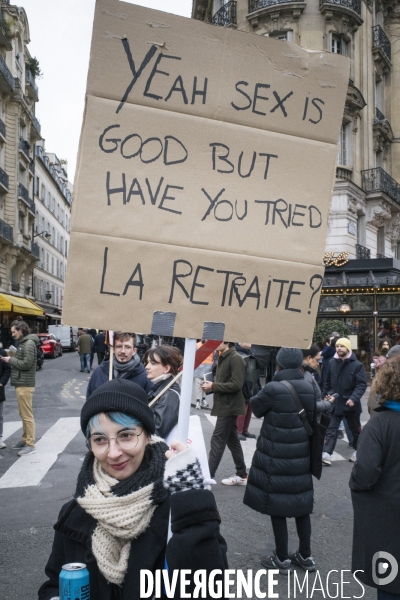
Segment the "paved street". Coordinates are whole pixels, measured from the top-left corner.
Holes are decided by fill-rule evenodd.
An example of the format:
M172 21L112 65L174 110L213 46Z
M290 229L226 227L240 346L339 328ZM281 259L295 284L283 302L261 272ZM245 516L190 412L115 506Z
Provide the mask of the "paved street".
M14 390L8 386L5 407L5 437L8 448L0 452L0 502L2 509L0 515L0 600L35 600L37 589L45 577L44 567L51 548L53 533L52 527L61 505L72 497L85 446L79 427L79 414L84 398L89 375L79 372L78 355L65 353L63 357L45 361L43 370L37 374L37 384L34 396L34 406L37 429L37 453L31 457L17 458L17 451L11 449L12 443L20 438L21 432ZM336 448L337 453L331 467L325 467L321 481L315 483L315 509L312 518L312 549L321 577L311 595L315 576L311 574L308 593L296 591L296 598L327 598L326 574L333 569L339 572L331 574L329 593L331 597L362 597L362 590L353 580L349 572L344 574L344 581L353 581L337 591L335 582L340 583L340 571L351 568L352 511L348 482L352 466L348 461L351 451L346 441L339 441ZM242 502L244 488L227 488L218 483L214 490L222 520L222 532L228 544L230 568L258 570L260 556L273 549L270 520L244 506ZM200 414L208 450L215 420L203 409ZM227 450L217 474L218 481L233 473L232 458ZM242 441L248 467L255 447L255 440ZM281 578L278 589L281 598L287 598L286 578ZM294 523L290 522L291 549L296 549ZM262 421L253 418L250 429L254 433L258 433ZM369 600L375 597L375 592L367 589L363 597ZM301 570L298 576L302 582L304 576ZM365 409L362 417L367 418Z

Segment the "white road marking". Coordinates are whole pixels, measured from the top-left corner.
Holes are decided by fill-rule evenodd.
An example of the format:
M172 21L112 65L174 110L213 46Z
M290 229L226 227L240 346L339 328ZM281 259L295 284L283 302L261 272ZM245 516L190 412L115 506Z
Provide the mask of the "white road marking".
M36 453L31 455L20 457L8 470L0 479L0 489L19 487L37 486L57 459L58 455L63 452L69 442L73 439L80 429L80 421L79 417L60 418L42 437L36 445Z
M15 422L5 422L3 428L3 440L5 440L12 436L18 429L22 428L22 421L17 421Z

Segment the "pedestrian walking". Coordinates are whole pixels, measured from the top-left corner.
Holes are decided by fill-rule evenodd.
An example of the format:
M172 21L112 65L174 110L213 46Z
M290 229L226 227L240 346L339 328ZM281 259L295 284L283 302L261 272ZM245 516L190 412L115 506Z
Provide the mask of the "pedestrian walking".
M199 462L193 450L178 442L172 444L172 450L161 440L155 436L154 414L147 404L147 395L141 387L127 380L117 379L106 383L93 393L81 409L81 427L89 450L82 465L74 498L62 507L55 529L54 544L45 570L48 580L39 588L39 600L51 600L60 595L59 576L62 566L68 563L86 563L90 578L90 598L97 600L129 600L141 598L141 570L150 570L154 576L156 571L164 569L166 560L171 575L181 569L190 569L189 573L203 569L207 574L216 569L223 570L227 568L226 545L219 533L220 519L213 494L206 489ZM193 580L185 572L189 585L183 587L190 596L194 588ZM171 512L172 536L168 542L169 518ZM176 597L180 596L181 582L178 577Z
M174 382L164 393L163 391L170 383L172 378L177 375L182 364L183 359L182 354L177 347L163 345L149 350L144 357L144 363L148 378L152 384L152 388L148 394L148 402L150 403L157 398L156 402L151 406L154 416L156 435L164 439L168 436L177 424L178 420L180 399L180 387L178 382Z
M3 427L4 421L3 412L4 402L6 399L5 391L5 387L10 378L11 372L11 366L6 362L0 361L0 449L6 448L6 444L3 440ZM6 352L2 349L0 349L0 357L7 357Z
M384 365L388 358L388 354L391 347L391 342L388 338L384 338L379 341L378 346L373 357L373 361L371 364L371 378L374 378L380 367ZM377 415L376 414L374 409L377 407L378 397L376 393L371 388L370 390L367 403L367 408L370 415L371 416Z
M107 348L105 342L105 335L103 331L99 331L96 335L94 339L94 350L97 354L98 361L98 365L99 365L103 362L105 354Z
M302 372L303 354L300 349L281 348L276 357L278 369L272 380L255 396L250 399L252 410L256 417L264 418L250 470L243 502L256 511L270 516L275 540L275 552L261 562L268 569L279 569L280 573L288 573L294 564L308 571L314 571L316 567L311 552L311 524L310 515L313 510L314 495L310 459L310 443L308 434L301 419L293 394L286 386L288 382L298 395L310 425L312 424L316 407L316 394L314 385ZM287 518L295 518L299 544L299 549L290 555L288 549Z
M209 466L211 477L214 477L227 445L232 454L236 469L236 474L221 481L223 485L247 485L247 472L242 447L237 432L236 420L238 415L245 415L245 403L242 389L245 382L245 364L243 359L236 351L233 342L222 342L216 350L220 353L214 382L204 381L202 386L205 391L213 391L214 399L211 415L216 416L217 420L211 440L211 446L209 456Z
M90 363L92 343L92 339L90 335L88 335L87 331L88 330L84 329L79 331L78 344L78 351L80 359L80 372L84 372L85 368L89 374L91 369Z
M360 415L362 411L361 399L367 388L366 373L363 364L357 360L351 349L351 341L346 338L339 338L336 342L336 354L329 364L329 369L322 396L332 397L332 393L337 395L326 434L322 459L324 465L331 465L331 457L336 445L338 428L343 417L345 416L353 437L353 453L349 460L355 463L357 456L357 442L361 430Z
M148 378L146 371L137 353L136 344L136 333L116 331L114 334L114 356L112 374L112 379L126 379L141 386L148 394L152 388L152 384ZM89 381L86 394L87 400L95 389L96 389L104 383L109 380L109 375L110 365L109 360L104 360L94 371Z
M97 334L97 330L92 328L87 330L88 335L91 337L91 343L90 362L90 369L94 368L93 367L93 364L95 352L95 338Z
M336 350L335 345L337 340L340 336L338 335L334 337L332 333L331 336L326 342L326 346L323 349L321 353L321 389L323 389L325 385L326 379L328 374L329 364L330 360L335 356Z
M15 386L19 412L22 420L23 428L23 432L22 439L11 448L19 450L18 455L23 456L32 454L36 452L35 445L35 424L33 412L32 401L33 393L35 389L37 354L37 346L39 339L35 334L31 334L27 324L23 321L13 322L11 329L11 333L14 340L18 342L18 348L15 357L10 357L0 356L1 360L11 366L11 385Z
M206 359L195 369L194 374L194 384L196 400L196 409L201 410L201 408L209 408L209 404L206 400L206 396L205 392L202 387L205 377L212 375L213 350ZM197 340L197 350L204 344L206 340Z
M377 589L377 600L400 600L400 574L398 570L400 563L400 520L399 516L400 492L400 357L398 353L380 368L372 385L373 390L379 396L379 407L375 409L376 416L368 421L359 438L357 453L357 461L351 473L350 484L354 515L352 570L363 583Z

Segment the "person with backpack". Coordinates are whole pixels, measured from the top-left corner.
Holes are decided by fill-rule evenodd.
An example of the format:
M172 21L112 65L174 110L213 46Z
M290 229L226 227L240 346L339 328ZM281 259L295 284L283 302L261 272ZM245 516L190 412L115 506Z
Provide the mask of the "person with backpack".
M204 381L202 385L203 390L214 392L214 400L211 415L216 416L217 420L211 440L211 447L209 457L209 466L211 478L214 478L226 447L231 451L236 469L236 474L222 480L221 484L230 486L247 484L247 472L242 447L237 432L236 420L238 415L245 415L245 402L243 394L243 388L245 381L246 368L243 358L237 353L233 342L222 342L216 350L220 353L214 382Z

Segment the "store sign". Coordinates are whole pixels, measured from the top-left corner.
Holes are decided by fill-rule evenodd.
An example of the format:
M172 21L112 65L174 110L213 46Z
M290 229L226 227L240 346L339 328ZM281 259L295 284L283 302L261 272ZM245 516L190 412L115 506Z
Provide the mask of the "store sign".
M327 52L312 52L289 43L210 25L114 0L97 0L94 24L85 113L79 153L70 250L62 321L113 330L155 331L155 318L167 320L172 336L202 338L206 326L222 325L224 340L248 339L261 344L303 346L312 338L324 270L318 258L324 250L339 134L348 84L349 58Z
M334 252L329 252L324 254L323 259L323 263L327 266L334 266L339 267L343 266L349 262L348 255L349 257L349 252L343 252L339 254L336 257Z

